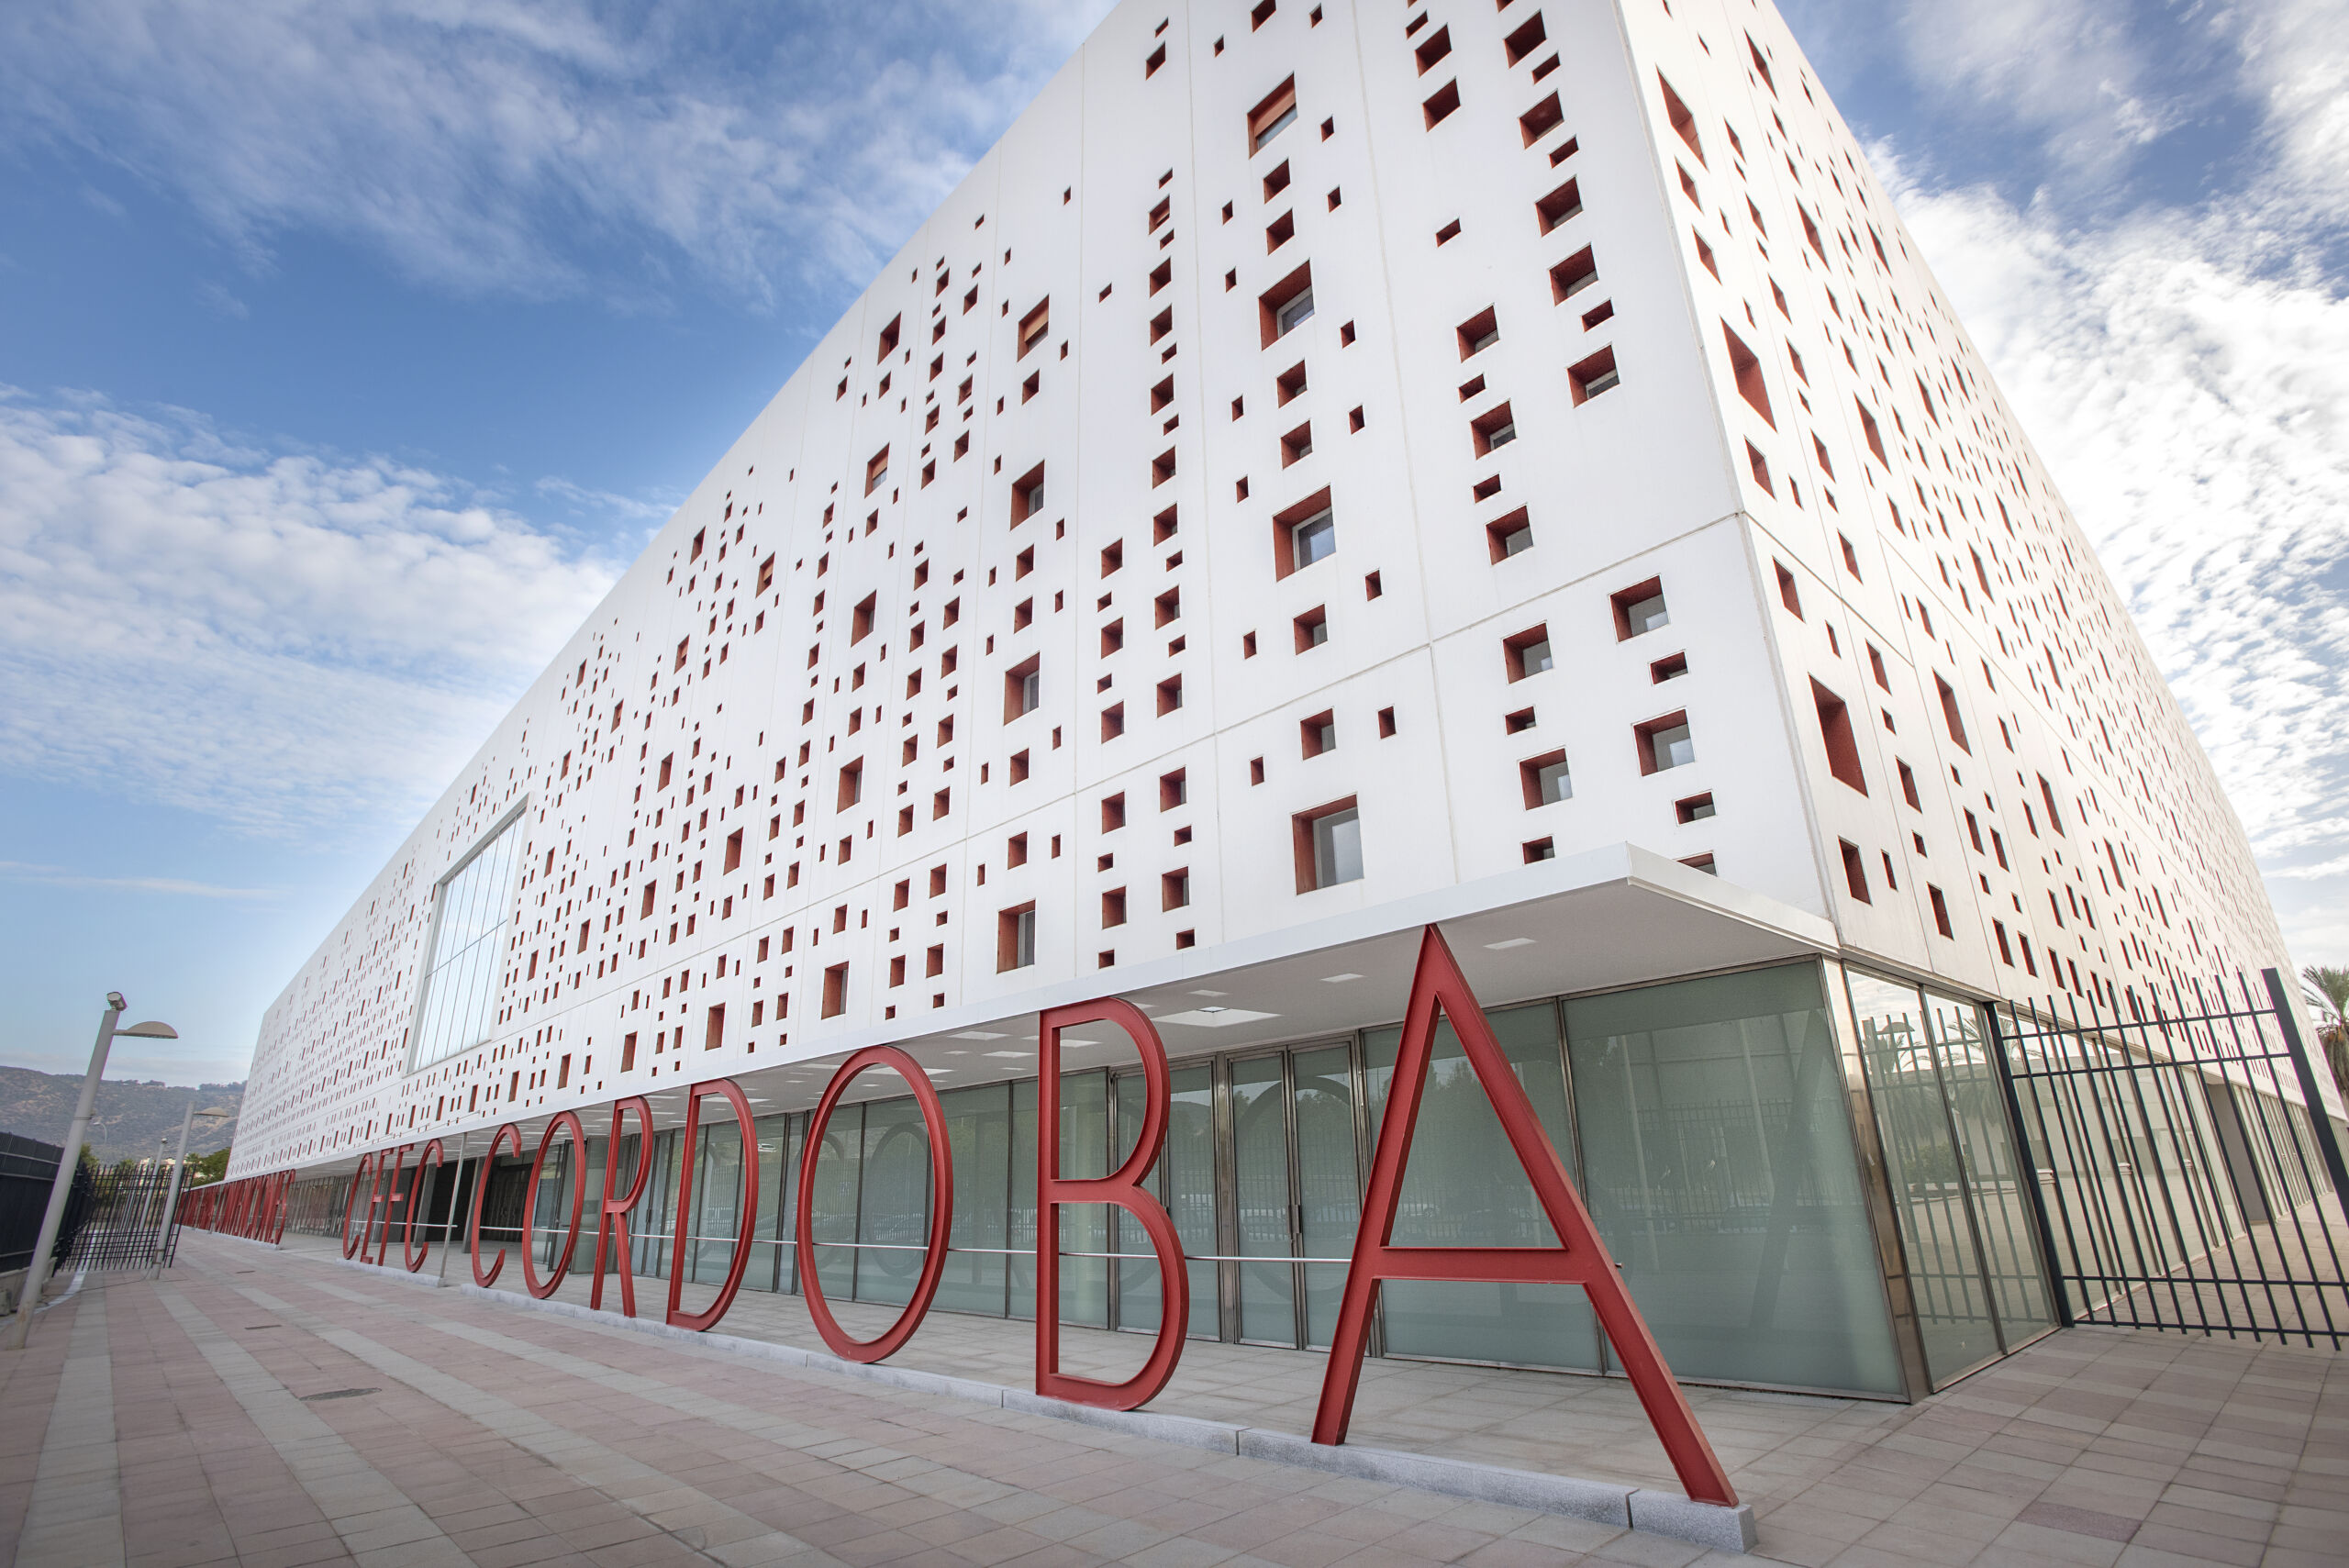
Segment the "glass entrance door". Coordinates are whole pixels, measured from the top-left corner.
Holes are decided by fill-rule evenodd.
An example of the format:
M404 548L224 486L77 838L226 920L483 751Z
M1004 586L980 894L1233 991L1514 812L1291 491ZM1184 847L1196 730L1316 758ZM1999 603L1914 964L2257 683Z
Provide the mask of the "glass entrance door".
M1230 1064L1236 1223L1237 1337L1244 1341L1295 1346L1326 1346L1332 1329L1359 1212L1357 1081L1350 1046L1336 1044L1238 1059Z

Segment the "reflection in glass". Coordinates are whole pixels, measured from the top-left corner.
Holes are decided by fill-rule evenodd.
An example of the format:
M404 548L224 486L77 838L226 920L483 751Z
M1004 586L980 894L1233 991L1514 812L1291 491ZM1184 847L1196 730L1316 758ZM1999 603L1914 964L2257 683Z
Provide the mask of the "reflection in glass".
M1074 1203L1060 1208L1062 1322L1102 1328L1108 1325L1108 1259L1098 1256L1072 1256L1068 1253L1105 1253L1108 1250L1108 1205ZM1108 1135L1106 1072L1064 1073L1061 1087L1061 1175L1072 1179L1096 1179L1108 1173Z
M2035 1246L2011 1132L1977 1006L1927 993L1925 1001L1943 1089L1964 1163L1976 1227L2007 1350L2053 1323L2045 1280Z
M694 1195L692 1265L688 1277L694 1281L722 1284L731 1264L741 1211L741 1137L740 1126L730 1117L717 1125L704 1124L698 1130L702 1150ZM704 1106L726 1115L725 1102L714 1098Z
M811 1241L818 1280L829 1302L839 1303L854 1298L859 1252L852 1247L822 1244L856 1241L863 1149L864 1105L841 1104L834 1108L818 1148L812 1184Z
M1397 1245L1555 1247L1559 1243L1448 1018L1439 1024L1391 1239ZM1464 1282L1394 1282L1382 1286L1386 1348L1389 1353L1586 1369L1598 1366L1594 1321L1580 1285ZM1553 1006L1546 1004L1488 1012L1488 1023L1549 1139L1571 1173L1575 1162ZM1365 1036L1365 1088L1370 1144L1375 1149L1386 1106L1401 1030L1391 1027Z
M1965 1177L1916 990L1854 971L1848 977L1862 1055L1884 1151L1886 1171L1907 1257L1909 1281L1931 1376L1936 1386L1998 1354L1999 1346L1965 1193Z
M954 1164L955 1199L951 1244L957 1248L985 1249L1008 1247L1007 1201L1011 1140L1011 1085L997 1084L950 1091L941 1095ZM957 1251L949 1255L934 1306L940 1308L1001 1316L1005 1311L1006 1259L998 1252Z
M1815 967L1795 964L1569 1000L1564 1006L1589 1209L1668 1363L1681 1376L1897 1395L1901 1385L1843 1101L1844 1086Z
M1360 1189L1355 1150L1354 1097L1350 1048L1342 1045L1297 1051L1293 1057L1297 1184L1301 1256L1344 1259L1352 1254L1359 1212ZM1333 1332L1347 1269L1341 1264L1305 1264L1301 1269L1306 1298L1307 1344L1326 1347Z
M859 1249L856 1291L858 1300L896 1307L907 1303L921 1269L924 1253L905 1250L927 1244L931 1197L928 1139L918 1106L910 1096L867 1103L865 1109L863 1176L858 1241L868 1244Z
M513 881L522 835L514 829L518 815L476 850L462 869L440 885L432 957L427 965L412 1067L422 1067L484 1044L493 1027L502 955L499 939L511 906Z
M1231 1065L1231 1108L1237 1196L1238 1255L1286 1260L1294 1256L1283 1058L1277 1054L1245 1059ZM1284 1262L1240 1264L1240 1337L1245 1340L1294 1345L1297 1338L1293 1264Z

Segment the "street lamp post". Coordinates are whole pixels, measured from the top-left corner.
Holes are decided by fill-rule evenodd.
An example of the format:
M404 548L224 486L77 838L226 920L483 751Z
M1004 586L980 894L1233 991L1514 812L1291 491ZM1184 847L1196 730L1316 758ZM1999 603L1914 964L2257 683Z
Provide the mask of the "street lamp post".
M22 1295L0 1348L19 1349L25 1347L39 1295L50 1275L53 1250L93 1111L95 1093L116 1035L145 1039L178 1039L175 1029L155 1020L119 1029L115 1026L127 1003L119 992L110 992L71 1126L61 1153L34 1252L28 1266Z
M161 1280L165 1260L165 1251L173 1221L177 1198L181 1195L191 1124L194 1117L200 1114L209 1119L231 1118L235 1113L225 1111L195 1112L193 1094L180 1129L177 1157L174 1162L158 1229L154 1260L149 1276L150 1280Z

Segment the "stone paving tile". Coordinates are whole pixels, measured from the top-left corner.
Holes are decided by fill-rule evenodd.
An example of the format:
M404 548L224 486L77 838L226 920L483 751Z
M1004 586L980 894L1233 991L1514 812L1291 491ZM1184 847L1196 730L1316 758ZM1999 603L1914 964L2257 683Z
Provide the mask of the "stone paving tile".
M302 1568L313 1562L708 1564L1141 1563L1200 1568L1453 1562L1719 1568L1738 1559L1654 1536L1192 1450L738 1356L719 1349L433 1291L205 1237L189 1237L169 1287L94 1277L81 1298L43 1314L31 1351L1 1361L0 1546L21 1543L32 1512L78 1531L84 1515L121 1531L121 1554L52 1559ZM1692 1389L1692 1400L1761 1522L1760 1559L1826 1568L2162 1567L2179 1562L2334 1562L2349 1513L2349 1372L2338 1356L2091 1329L2054 1335L1919 1407ZM1620 1478L1658 1481L1649 1431L1619 1381L1373 1362L1356 1440L1565 1469L1598 1453ZM1320 1357L1196 1344L1162 1408L1197 1414L1219 1398L1265 1426L1319 1389ZM1027 1326L937 1316L902 1360L1017 1386L1026 1375ZM46 1434L83 1318L104 1329L97 1362L83 1332L79 1380L106 1375L113 1431L77 1403L54 1450ZM796 1298L746 1296L726 1328L788 1341ZM1133 1340L1072 1330L1071 1371L1095 1372L1110 1351L1130 1362ZM302 1396L355 1388L375 1393L309 1403Z

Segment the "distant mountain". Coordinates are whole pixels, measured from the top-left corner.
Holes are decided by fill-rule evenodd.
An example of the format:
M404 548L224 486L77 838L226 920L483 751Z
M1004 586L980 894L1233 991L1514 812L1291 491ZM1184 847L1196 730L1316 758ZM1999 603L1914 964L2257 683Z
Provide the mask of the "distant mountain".
M98 1089L89 1136L94 1154L102 1163L155 1155L159 1137L175 1141L182 1116L193 1096L196 1110L240 1110L244 1084L206 1084L194 1089L150 1081L105 1080ZM59 1145L67 1134L82 1081L81 1074L52 1074L18 1067L0 1066L0 1129ZM196 1120L190 1129L190 1154L209 1152L228 1146L234 1139L235 1120Z

